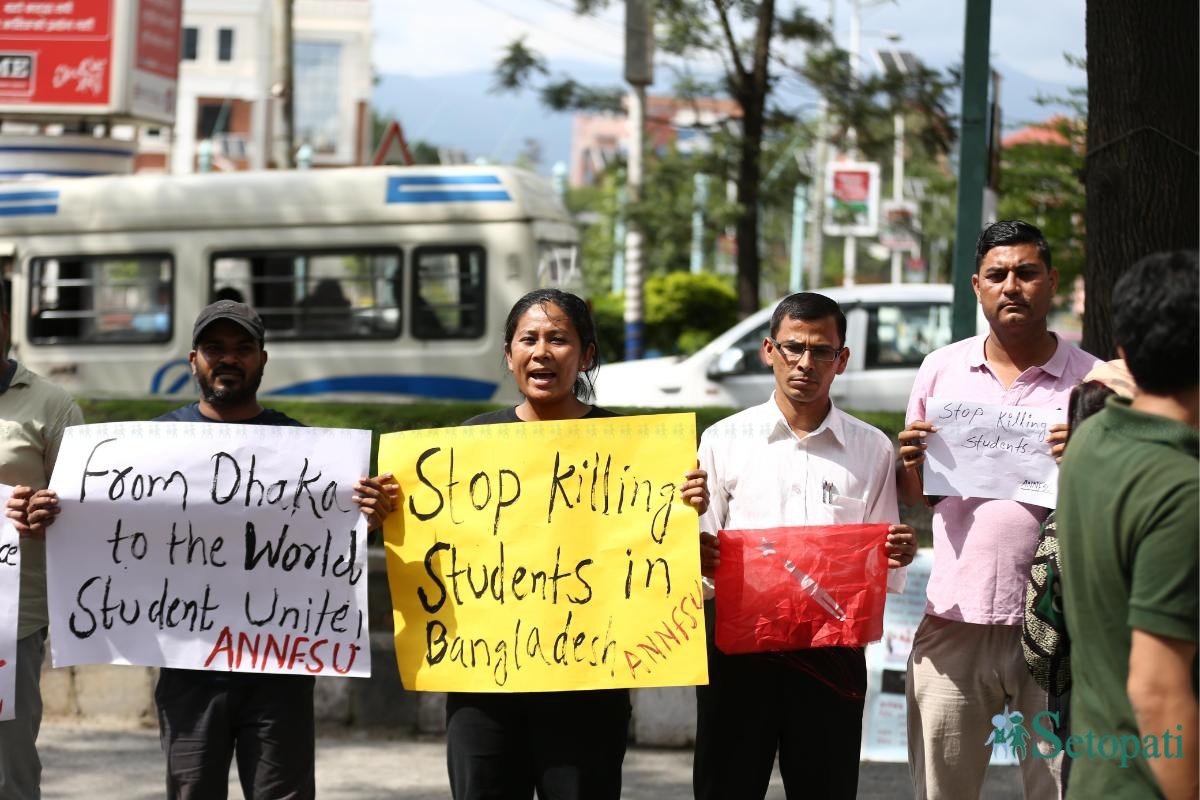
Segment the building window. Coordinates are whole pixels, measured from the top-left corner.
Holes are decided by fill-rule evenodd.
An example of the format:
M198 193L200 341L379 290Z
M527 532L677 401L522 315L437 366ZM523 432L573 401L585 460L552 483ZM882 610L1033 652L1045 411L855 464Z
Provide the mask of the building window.
M218 60L222 62L228 62L233 60L234 36L234 30L229 28L221 28L218 32Z
M115 255L37 258L31 262L31 298L29 320L30 339L37 344L68 343L132 343L165 342L171 339L173 304L173 261L168 255Z
M482 247L464 246L460 247L432 247L418 248L414 254L413 284L412 333L416 338L425 340L478 338L483 335L485 328L485 252Z
M182 34L181 59L185 61L194 61L197 59L198 47L198 29L194 27L183 27Z
M340 100L342 44L326 42L297 41L294 48L295 94L295 125L297 141L308 143L317 154L333 154L337 152L340 136L341 117Z
M197 114L197 125L196 136L197 140L211 139L230 130L230 123L231 109L228 101L203 101L198 101Z
M394 339L400 334L400 310L399 303L401 255L397 250L363 251L313 251L275 250L267 251L218 253L213 257L209 296L211 300L231 299L250 304L260 313L270 340L323 339Z

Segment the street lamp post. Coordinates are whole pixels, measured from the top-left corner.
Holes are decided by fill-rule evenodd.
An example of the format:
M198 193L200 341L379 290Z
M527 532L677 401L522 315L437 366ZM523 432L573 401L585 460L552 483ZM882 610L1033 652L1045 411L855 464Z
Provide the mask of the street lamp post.
M653 81L653 34L651 0L626 0L625 79L631 86L628 117L630 138L627 162L627 179L628 201L635 204L640 198L643 176L643 164L646 102L646 89ZM634 360L642 357L644 349L643 270L643 233L640 220L628 218L625 243L624 308L625 334L625 360Z
M898 204L904 200L904 171L905 167L904 148L905 124L903 109L898 107L893 113L894 137L893 160L893 200ZM889 49L874 51L876 61L884 72L905 77L912 76L918 73L919 63L910 51L905 50ZM900 283L902 279L902 254L900 249L893 249L891 253L891 283ZM888 37L894 42L899 40L899 34L893 34Z

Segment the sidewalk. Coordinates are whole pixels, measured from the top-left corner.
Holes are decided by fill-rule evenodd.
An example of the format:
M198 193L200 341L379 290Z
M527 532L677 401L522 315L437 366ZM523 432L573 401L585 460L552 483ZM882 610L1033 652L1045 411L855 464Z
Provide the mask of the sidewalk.
M44 722L38 744L43 763L43 797L47 800L161 800L164 791L163 763L155 729L87 725L50 718ZM406 800L442 800L448 797L443 740L390 739L359 734L330 735L326 732L317 738L317 796L323 800L381 800L400 797ZM691 800L691 750L630 749L625 759L623 797L632 800ZM912 795L906 764L863 763L858 797L874 800L911 799ZM982 797L988 800L1017 800L1022 797L1017 767L991 768ZM783 800L784 794L777 770L767 798ZM242 798L234 769L230 781L230 799Z

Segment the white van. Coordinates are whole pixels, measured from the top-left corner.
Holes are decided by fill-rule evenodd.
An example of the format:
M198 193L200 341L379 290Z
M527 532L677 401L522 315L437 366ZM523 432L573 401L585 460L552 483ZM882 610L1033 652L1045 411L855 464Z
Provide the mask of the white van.
M221 173L188 176L132 175L0 185L0 254L12 259L12 344L22 362L76 394L88 396L189 396L195 393L188 363L193 321L201 308L214 299L238 299L253 305L264 319L270 362L260 392L288 397L453 399L502 402L517 395L503 365L502 323L511 305L527 291L545 285L568 287L579 284L576 225L547 180L522 170L502 167L458 166Z
M846 345L851 349L847 370L832 383L831 398L841 408L863 411L904 411L917 371L926 354L951 342L952 287L948 285L912 284L878 284L817 290L839 303L847 318ZM761 357L761 346L769 330L774 303L743 320L689 358L669 357L605 365L598 372L596 401L603 406L682 407L717 406L744 408L766 401L774 387L774 376Z

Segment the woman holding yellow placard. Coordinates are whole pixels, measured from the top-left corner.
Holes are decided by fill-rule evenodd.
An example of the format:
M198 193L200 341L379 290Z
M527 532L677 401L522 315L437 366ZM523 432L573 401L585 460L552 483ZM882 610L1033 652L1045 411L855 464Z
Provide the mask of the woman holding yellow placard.
M624 758L631 707L627 688L562 692L500 693L449 693L447 701L447 753L451 789L455 800L480 800L484 798L531 798L536 790L538 798L616 800L621 795L621 766ZM505 360L525 401L515 407L476 416L463 424L470 425L615 417L614 412L589 404L599 360L595 326L585 300L557 289L541 289L526 294L511 308L505 323ZM681 489L682 498L703 513L709 504L704 471L688 471Z

